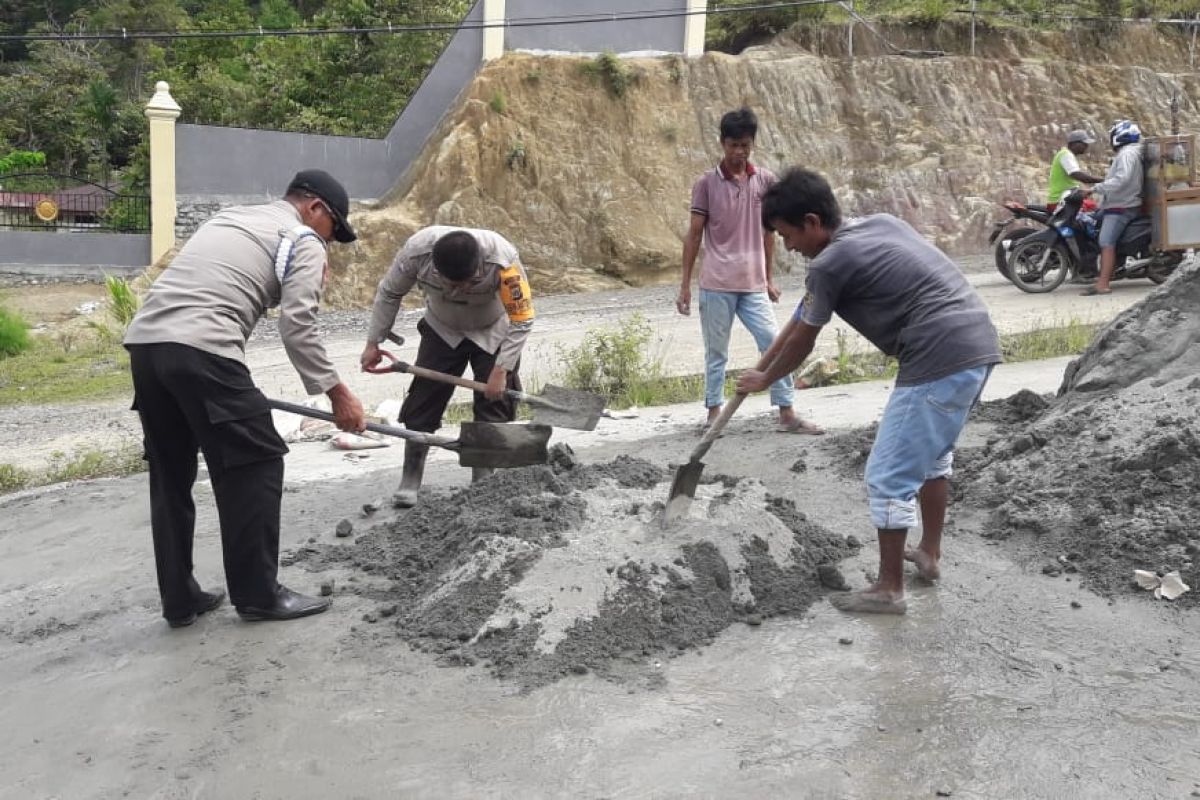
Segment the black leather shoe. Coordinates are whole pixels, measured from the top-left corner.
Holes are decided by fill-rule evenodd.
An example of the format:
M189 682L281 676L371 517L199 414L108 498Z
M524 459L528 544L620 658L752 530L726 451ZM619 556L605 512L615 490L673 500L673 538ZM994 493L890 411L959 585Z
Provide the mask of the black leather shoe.
M225 591L219 590L215 592L201 592L194 604L192 613L182 617L167 618L168 625L172 628L178 628L190 626L195 622L198 616L213 610L220 606L225 597Z
M271 606L266 607L240 606L236 608L238 614L244 621L276 621L293 619L321 613L329 608L330 600L300 594L280 585Z

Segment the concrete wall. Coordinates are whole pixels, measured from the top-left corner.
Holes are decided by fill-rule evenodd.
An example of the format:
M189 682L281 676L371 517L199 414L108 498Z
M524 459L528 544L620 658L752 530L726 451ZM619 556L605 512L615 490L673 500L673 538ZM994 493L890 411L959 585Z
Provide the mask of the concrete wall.
M573 24L524 26L519 25L520 20L560 16L565 24L572 18L594 14L615 14L665 10L686 10L686 0L547 0L506 0L506 17L510 24L505 30L505 49L510 50L541 50L586 53L609 51L624 53L646 51L681 53L684 49L686 18L681 16Z
M0 272L23 274L51 274L60 278L82 276L99 277L103 272L118 273L146 268L150 262L150 235L130 234L69 232L53 233L30 231L0 230Z
M473 77L481 60L483 33L480 29L459 29L384 139L320 135L187 124L177 125L177 192L181 200L211 197L258 201L279 197L296 171L303 168L323 168L341 180L354 200L372 200L383 196L398 180ZM478 0L466 18L470 21L482 21L483 0Z

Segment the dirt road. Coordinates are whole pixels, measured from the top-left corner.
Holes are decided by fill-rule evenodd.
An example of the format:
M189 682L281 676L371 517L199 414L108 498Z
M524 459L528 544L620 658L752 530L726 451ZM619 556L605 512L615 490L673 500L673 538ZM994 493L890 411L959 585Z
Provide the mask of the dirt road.
M589 329L615 325L633 313L642 314L655 330L654 354L661 357L666 374L695 374L703 371L703 350L697 313L685 318L674 309L675 288L660 287L611 293L549 296L537 300L538 326L523 356L522 374L531 385L553 381L561 371L560 348L577 346ZM83 449L112 449L139 439L136 417L128 409L128 398L96 404L0 408L0 448L4 453L2 461L33 470L44 465L54 451L70 453ZM1067 324L1073 320L1085 323L1105 321L1142 298L1153 286L1146 281L1116 283L1110 296L1085 298L1068 286L1046 295L1031 295L1017 290L977 258L963 262L1003 334ZM386 399L401 397L409 379L402 376L370 376L357 371L357 358L362 348L367 312L333 312L321 316L329 352L346 380L370 410ZM291 400L303 399L303 390L268 320L257 330L246 355L257 383L268 395ZM835 355L839 328L856 352L870 352L870 346L846 326L834 322L818 341L818 355ZM730 349L731 368L745 368L758 359L753 341L741 326L735 326ZM777 308L778 319L785 320L802 297L802 279L797 275L780 278L784 293ZM410 341L399 353L414 356L417 339L414 327L422 312L407 309L394 328Z

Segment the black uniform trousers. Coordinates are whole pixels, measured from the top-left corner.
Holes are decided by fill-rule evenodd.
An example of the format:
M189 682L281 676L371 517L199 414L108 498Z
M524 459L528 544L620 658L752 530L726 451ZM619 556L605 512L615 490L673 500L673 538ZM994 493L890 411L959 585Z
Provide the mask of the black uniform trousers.
M416 325L421 337L416 362L417 366L460 377L470 364L476 381L486 383L495 364L497 353L489 353L468 339L463 339L457 347L451 347L423 319ZM456 387L451 385L414 376L398 417L409 430L432 433L437 431L441 424L443 415ZM508 397L498 401L488 400L483 393L475 391L473 401L474 420L478 422L512 422L516 416L516 401ZM519 363L508 374L505 388L521 391Z
M284 454L289 450L275 429L265 396L254 385L245 364L178 343L128 345L135 393L134 405L143 427L146 458L149 463L152 532L163 615L168 618L184 617L191 613L200 589L192 573L195 509L192 492L198 469L197 450L204 454L218 510L227 587L232 605L264 607L272 605L276 593Z

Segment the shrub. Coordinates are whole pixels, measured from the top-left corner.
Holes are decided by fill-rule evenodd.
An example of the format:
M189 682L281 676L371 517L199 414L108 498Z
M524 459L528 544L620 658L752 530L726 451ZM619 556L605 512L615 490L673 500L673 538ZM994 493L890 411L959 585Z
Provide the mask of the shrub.
M559 355L563 368L563 379L568 387L602 394L613 406L629 405L641 388L657 379L660 372L659 365L649 357L647 349L653 334L653 328L642 314L635 314L622 321L616 329L602 328L590 328L580 343L573 348L559 347Z
M129 282L119 277L105 275L105 285L108 297L108 309L111 315L123 328L129 325L140 306L140 299L131 286Z
M611 94L617 98L622 98L634 80L633 74L624 62L611 51L606 51L598 55L593 61L582 64L582 70L587 74L599 77Z
M501 90L495 90L489 102L489 107L496 113L502 115L506 113L507 109L507 101L505 96Z
M27 322L16 313L0 307L0 357L6 357L18 355L30 347L30 342Z

